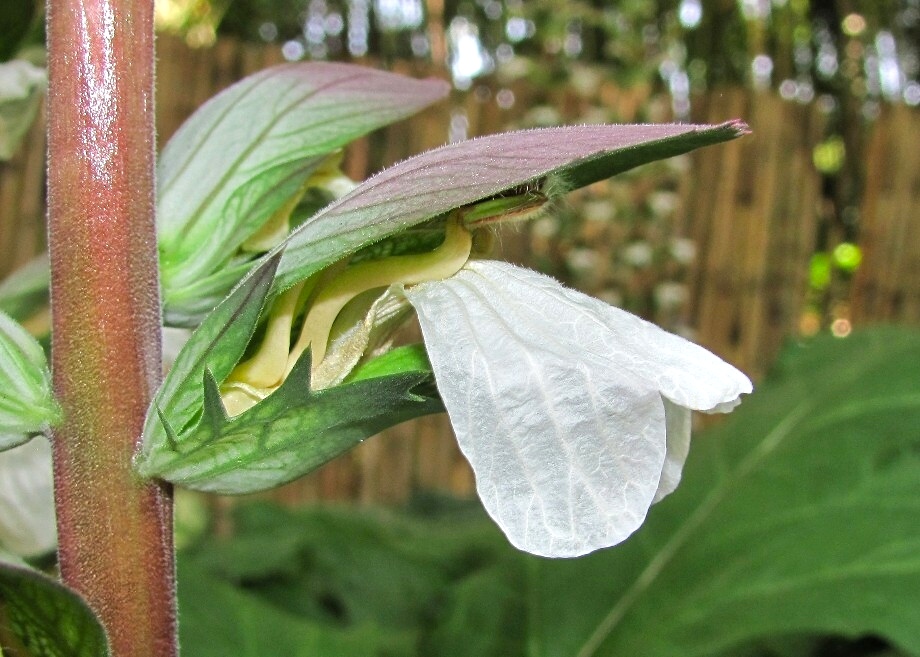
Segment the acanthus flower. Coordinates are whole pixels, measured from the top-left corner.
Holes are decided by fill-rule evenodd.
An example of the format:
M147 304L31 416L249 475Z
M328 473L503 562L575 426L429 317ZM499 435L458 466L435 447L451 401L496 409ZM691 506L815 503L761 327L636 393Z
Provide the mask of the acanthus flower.
M446 408L462 450L471 463L485 507L517 547L546 556L573 557L623 541L642 523L650 506L676 487L690 443L690 411L725 412L753 387L747 377L706 350L627 313L562 286L548 277L512 265L481 260L483 228L500 221L529 219L547 210L554 197L644 163L746 134L745 124L734 121L719 125L581 126L507 133L446 146L409 159L374 176L303 223L270 253L204 321L180 354L148 415L143 448L135 461L139 473L198 489L224 493L256 492L295 479L390 425ZM419 317L427 353L411 348L386 349L386 336L412 305Z
M479 497L515 546L543 556L571 557L619 543L641 525L650 506L675 490L689 449L691 411L729 412L752 387L748 377L706 350L633 315L564 286L549 277L508 263L468 259L474 239L458 218L472 213L456 212L446 223L446 236L441 246L425 254L393 256L336 269L314 292L296 341L290 337L297 299L305 290L295 287L277 299L258 352L236 368L222 388L224 405L231 416L243 412L276 390L308 347L312 348L312 387L317 390L343 381L365 354L382 306L392 306L402 296L416 309L437 385L461 449L475 472ZM366 315L342 326L335 342L329 335L340 312L352 300L375 289L377 298Z

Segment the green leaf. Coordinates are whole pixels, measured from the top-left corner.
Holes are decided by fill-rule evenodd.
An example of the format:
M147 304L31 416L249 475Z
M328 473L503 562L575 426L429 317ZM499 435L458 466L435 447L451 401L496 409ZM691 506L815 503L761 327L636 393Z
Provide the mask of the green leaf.
M920 655L920 401L916 366L920 334L894 328L854 334L845 340L822 338L791 349L768 382L726 421L694 442L680 488L652 511L644 527L620 547L570 562L538 561L533 573L532 654L541 656L642 655L685 657L711 655L760 637L809 633L884 636L911 654Z
M284 250L274 289L280 291L369 244L457 208L490 198L522 184L549 177L554 183L545 185L551 193L561 193L608 177L645 163L745 135L747 128L742 122L735 121L715 126L681 124L572 126L504 133L451 144L405 160L360 184L355 190L325 208L291 234L279 251Z
M521 646L526 645L527 627L522 621L525 616L525 600L521 593L523 587L522 564L509 555L506 559L487 566L454 583L445 599L438 623L427 638L424 654L446 657L507 657L521 653Z
M4 313L0 312L0 450L20 445L32 435L46 430L59 416L59 409L52 396L50 374L42 347L23 328Z
M521 592L508 584L522 581L520 569L515 566L516 553L504 549L501 533L477 513L472 524L467 511L436 519L423 519L377 510L359 510L330 507L291 510L263 502L242 504L234 510L232 538L212 538L180 554L178 575L182 632L183 648L196 655L230 654L193 649L189 646L223 639L222 618L213 619L214 591L233 591L234 605L221 605L242 630L228 627L226 631L255 655L301 654L272 647L279 620L290 624L294 618L330 643L345 637L364 637L364 643L313 651L318 655L474 655L482 657L515 653L473 653L473 647L484 643L507 644L503 637L520 635L513 627L491 634L503 617L514 622L521 617L497 612L482 628L467 624L465 633L460 627L466 618L472 622L507 606L520 611ZM484 602L475 592L497 595L493 603ZM264 616L260 623L246 616L258 609ZM449 630L435 629L452 617ZM466 605L475 601L480 613ZM489 633L477 641L473 634ZM202 610L200 618L192 607Z
M109 649L103 628L84 601L73 591L41 573L23 566L0 562L0 646L14 649L16 657L108 657Z
M412 114L446 95L449 85L437 80L420 81L368 68L336 63L298 63L272 67L242 80L208 101L184 124L165 147L157 167L158 187L157 215L166 323L192 324L219 301L246 270L245 263L233 262L234 276L226 272L238 247L299 191L309 174L329 155L361 135Z

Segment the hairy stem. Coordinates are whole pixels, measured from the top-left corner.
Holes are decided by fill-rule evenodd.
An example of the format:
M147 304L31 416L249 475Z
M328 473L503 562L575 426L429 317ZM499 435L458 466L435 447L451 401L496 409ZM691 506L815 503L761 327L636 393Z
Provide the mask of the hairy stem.
M172 546L171 492L165 485L141 480L132 472L131 459L141 434L145 411L160 379L160 321L154 213L153 0L48 0L49 95L48 100L48 216L53 324L52 365L55 391L65 416L54 432L54 460L60 567L64 581L83 596L98 615L107 632L113 657L172 657L176 655L174 562Z

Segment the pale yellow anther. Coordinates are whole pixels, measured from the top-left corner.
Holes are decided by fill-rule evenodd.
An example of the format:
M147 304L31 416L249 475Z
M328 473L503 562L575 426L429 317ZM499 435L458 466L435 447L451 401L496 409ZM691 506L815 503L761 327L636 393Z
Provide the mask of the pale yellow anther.
M451 276L461 269L469 258L472 242L471 234L461 225L457 218L453 217L447 222L445 238L442 244L432 251L420 254L395 256L356 264L347 268L324 288L320 290L306 317L300 336L289 356L286 371L290 371L309 344L311 348L313 368L317 367L325 355L332 325L342 308L354 297L368 290L398 283L413 284L431 280L440 280Z
M283 293L275 302L266 327L264 336L257 352L248 360L240 364L232 371L225 384L244 383L255 388L266 388L279 385L284 376L287 363L292 325L299 297L304 287L304 281Z

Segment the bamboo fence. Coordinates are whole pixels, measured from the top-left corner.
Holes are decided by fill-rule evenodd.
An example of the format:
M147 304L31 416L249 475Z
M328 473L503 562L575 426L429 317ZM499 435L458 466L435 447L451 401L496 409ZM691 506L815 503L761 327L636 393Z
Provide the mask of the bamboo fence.
M44 250L45 242L44 214L45 208L45 136L43 116L30 129L21 147L11 160L0 163L0 279L27 262L37 254Z
M775 95L734 89L717 92L698 103L701 121L717 122L729 117L746 117L753 131L751 136L695 154L693 172L684 179L681 233L695 242L698 252L696 265L691 272L691 295L686 323L695 329L698 341L760 379L785 339L796 334L807 291L809 259L815 249L822 178L812 165L812 149L822 139L824 126L821 115L811 107L788 103Z
M824 117L813 107L786 102L772 93L732 89L712 92L694 103L695 121L718 122L739 116L748 119L754 135L693 154L680 184L676 231L695 242L698 256L689 271L690 302L685 307L684 323L693 328L697 340L759 379L769 367L783 341L798 334L798 324L807 300L809 260L815 249L822 201L822 180L812 163L812 151L824 136ZM863 262L850 287L851 318L856 325L883 322L920 323L920 232L914 214L920 205L920 153L912 137L920 132L920 111L898 106L885 108L869 134L860 219ZM400 503L419 490L471 495L474 481L442 415L402 424L305 478L273 493L276 498L294 503L317 498L380 503ZM157 126L161 145L199 104L240 77L283 60L278 50L223 41L209 50L190 50L173 38L158 39ZM445 142L452 113L462 107L470 135L493 133L515 122L535 99L524 86L515 89L517 102L511 111L473 99L472 94L435 107L410 120L359 140L346 151L345 171L358 180L384 165ZM44 246L44 129L40 121L31 131L22 150L9 162L0 163L0 277L27 261ZM606 85L597 93L627 121L640 103L636 92L621 92ZM507 237L506 250L516 260L527 262L527 235ZM548 101L577 115L579 97L563 89ZM424 74L407 64L403 73Z
M901 106L885 107L869 143L863 201L860 214L861 238L863 261L856 274L851 297L853 319L860 324L875 322L899 322L920 325L920 150L917 138L920 128L920 112Z

